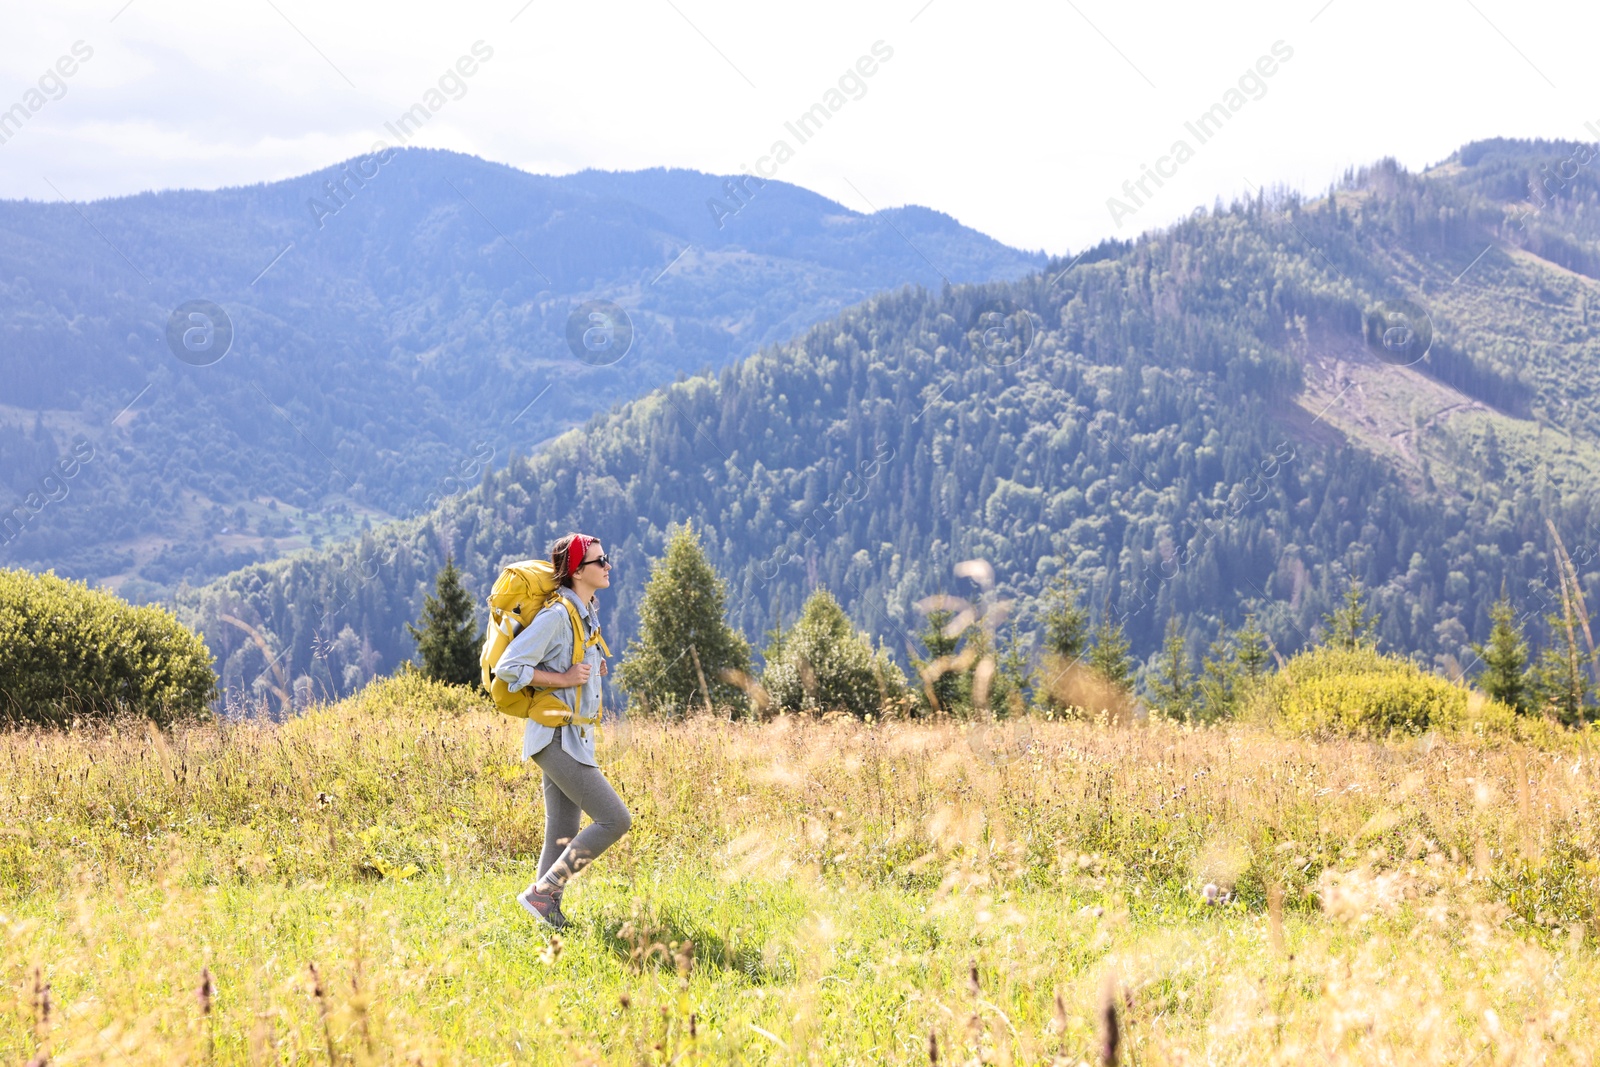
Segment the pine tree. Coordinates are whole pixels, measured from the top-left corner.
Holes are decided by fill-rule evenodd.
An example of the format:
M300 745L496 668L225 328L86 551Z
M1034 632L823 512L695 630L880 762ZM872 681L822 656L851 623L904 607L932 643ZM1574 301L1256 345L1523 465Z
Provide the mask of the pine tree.
M1064 665L1081 657L1088 644L1088 613L1079 602L1079 590L1069 575L1064 572L1045 596L1043 608L1044 642L1046 652L1061 658Z
M725 622L726 586L706 558L691 524L670 530L665 555L654 563L639 609L639 635L629 644L618 678L620 686L650 706L670 711L704 706L745 708L745 690L734 680L750 671L750 653L747 641Z
M946 628L955 616L955 612L945 609L934 609L927 612L925 627L916 637L925 649L925 656L912 658L912 665L922 682L918 704L925 711L955 712L964 703L962 699L966 675L947 661L956 657L961 635L946 635ZM931 676L937 670L937 677Z
M1235 660L1251 683L1258 681L1263 675L1270 658L1266 635L1260 630L1254 613L1246 615L1245 625L1236 634L1237 648Z
M1243 640L1236 646L1228 641L1224 625L1203 660L1201 677L1197 683L1199 716L1204 721L1212 722L1232 717L1238 709L1242 685L1253 684L1255 677L1249 675L1242 665ZM1265 648L1256 644L1256 649L1264 659Z
M1112 622L1108 616L1094 630L1092 647L1087 658L1089 665L1104 679L1125 692L1132 688L1133 666L1129 653L1130 646L1120 622Z
M815 711L845 710L859 717L882 714L886 703L899 703L905 688L905 677L881 645L876 653L864 635L858 633L840 605L826 589L817 589L806 602L793 628L777 636L766 651L762 682L777 711Z
M998 658L989 702L997 717L1011 717L1025 713L1035 688L1035 678L1015 620L1012 619L1004 652Z
M965 632L956 656L964 665L957 675L958 683L955 703L963 712L973 713L979 711L977 677L980 665L985 658L990 661L988 687L984 695L984 711L992 711L997 663L989 635L981 625L973 625Z
M1325 643L1330 647L1343 650L1354 650L1360 648L1375 648L1377 644L1376 630L1377 622L1376 616L1367 610L1365 593L1359 583L1352 583L1345 593L1343 605L1332 612L1324 615L1323 621L1327 632Z
M419 626L408 623L407 627L422 657L422 673L431 679L452 684L471 685L480 683L479 649L480 639L477 629L473 602L461 583L461 575L451 555L437 576L435 593L426 596Z
M1492 629L1487 645L1473 645L1473 652L1484 661L1485 667L1477 680L1486 694L1524 714L1529 711L1529 685L1527 675L1529 648L1520 627L1516 624L1515 613L1504 591L1490 610Z
M1052 711L1066 711L1071 700L1062 694L1061 679L1068 679L1068 689L1076 665L1084 659L1090 643L1087 610L1080 604L1080 590L1067 572L1063 571L1041 599L1041 616L1043 628L1041 672L1033 687L1042 707Z
M966 665L960 674L960 685L956 700L958 705L972 712L984 711L1001 718L1023 709L1013 697L1019 698L1018 683L1027 684L1016 675L1026 669L1026 659L1015 646L1017 639L1013 625L1012 646L1006 653L1000 653L997 642L983 625L974 625L969 631L959 653ZM978 706L978 674L985 659L989 664L989 676L983 708ZM1015 673L1008 674L1007 662Z
M1553 639L1551 645L1543 649L1536 666L1531 673L1532 687L1539 706L1569 725L1580 724L1585 718L1591 685L1589 676L1583 668L1584 657L1578 649L1575 632L1567 615L1551 611L1545 619Z
M1498 482L1504 480L1507 472L1499 439L1492 425L1487 428L1485 436L1485 472L1491 480Z
M1565 549L1554 521L1547 517L1546 523L1555 544L1556 562L1560 579L1561 611L1547 614L1547 626L1556 640L1542 655L1535 679L1542 703L1568 725L1579 725L1586 721L1591 678L1584 668L1587 660L1591 667L1595 648L1589 639L1589 655L1584 655L1577 642L1580 629L1588 640L1590 632L1589 617L1577 573Z
M1164 646L1158 662L1156 678L1151 686L1151 694L1158 706L1171 718L1192 721L1195 716L1196 685L1188 663L1187 648L1177 617L1173 616L1169 620Z

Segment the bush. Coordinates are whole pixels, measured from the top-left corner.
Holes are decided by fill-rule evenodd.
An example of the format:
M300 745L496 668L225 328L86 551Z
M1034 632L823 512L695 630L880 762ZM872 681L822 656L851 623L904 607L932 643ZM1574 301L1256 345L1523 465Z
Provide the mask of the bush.
M795 626L778 637L765 652L766 666L761 679L776 711L847 711L858 717L884 713L886 707L904 700L906 677L881 646L875 653L863 634L858 634L837 601L824 589L819 589L808 599Z
M1342 736L1382 737L1395 732L1418 733L1431 729L1462 729L1482 727L1486 732L1510 732L1516 714L1508 707L1462 685L1425 671L1401 657L1379 653L1368 645L1350 648L1320 647L1293 657L1271 680L1265 691L1267 715L1279 725L1295 733L1317 737Z
M176 718L204 713L217 688L210 655L201 638L181 625L168 610L153 606L135 607L108 592L46 574L0 569L0 718L14 722L59 723L81 716L101 716L131 712L165 724Z

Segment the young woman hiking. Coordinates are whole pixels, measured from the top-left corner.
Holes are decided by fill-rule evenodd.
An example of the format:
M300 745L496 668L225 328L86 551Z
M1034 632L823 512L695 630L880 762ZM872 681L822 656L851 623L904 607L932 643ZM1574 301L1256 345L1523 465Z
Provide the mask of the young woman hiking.
M595 757L595 731L592 724L544 726L529 718L524 733L523 758L532 758L542 770L546 821L545 838L536 881L516 898L525 909L556 930L567 925L559 903L567 881L630 829L632 816L598 767ZM494 669L513 693L526 687L556 687L555 694L582 719L594 719L601 705L601 678L608 673L608 665L596 646L588 649L583 662L573 666L574 632L566 606L553 603L542 610L509 644ZM611 563L596 538L571 533L555 541L550 548L551 562L561 584L556 594L575 602L587 636L599 629L595 591L609 587ZM580 811L589 814L591 823L579 832Z

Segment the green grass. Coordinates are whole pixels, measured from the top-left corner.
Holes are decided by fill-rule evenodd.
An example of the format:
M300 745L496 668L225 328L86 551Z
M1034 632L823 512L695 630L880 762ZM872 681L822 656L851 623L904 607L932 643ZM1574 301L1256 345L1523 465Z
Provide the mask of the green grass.
M966 724L821 721L643 723L602 761L635 815L634 830L571 884L564 906L574 925L552 938L511 900L532 877L541 826L537 773L515 762L516 728L465 694L399 678L280 727L195 725L162 737L130 729L0 735L0 790L9 800L0 849L0 1063L23 1063L47 1044L55 1063L928 1063L931 1039L942 1063L1098 1063L1110 999L1127 1063L1589 1063L1600 1048L1600 964L1593 935L1600 892L1598 773L1583 734L1561 751L1468 737L1310 743L1241 724L1224 730L1033 721L1018 725L1021 759L991 761ZM47 1026L34 996L34 973L51 987ZM208 968L216 987L209 1014L197 993ZM1233 898L1206 905L1207 882Z
M369 886L143 887L33 898L11 914L12 949L37 959L93 960L93 969L46 968L55 997L83 1038L71 1044L86 1059L134 1043L132 1058L205 1061L206 1038L214 1031L216 1062L328 1062L382 1062L522 1063L667 1061L685 1051L713 1062L926 1063L929 1034L951 1059L1002 1050L1024 1062L1094 1058L1106 976L1118 975L1127 993L1122 1019L1137 1062L1168 1062L1173 1046L1199 1040L1217 1052L1360 1051L1386 1048L1441 1062L1460 1062L1492 1039L1482 1012L1493 1010L1506 1025L1566 1014L1563 1029L1587 1043L1598 970L1590 948L1507 939L1481 918L1459 927L1411 907L1344 925L1291 914L1275 951L1270 916L1241 905L1208 909L1191 899L1132 900L1114 890L984 892L985 886L955 886L944 893L810 884L802 879L729 883L711 869L602 875L573 884L569 932L550 939L510 899L525 881L513 876L415 879ZM195 1000L202 967L210 967L218 989L214 1016L204 1021ZM33 1051L20 1026L0 1038L0 1054L13 1063ZM686 978L672 958L685 941L695 942ZM328 1020L313 990L310 962L321 970ZM1350 1032L1329 1034L1324 1027L1343 1014ZM1403 1034L1420 1006L1425 1032Z

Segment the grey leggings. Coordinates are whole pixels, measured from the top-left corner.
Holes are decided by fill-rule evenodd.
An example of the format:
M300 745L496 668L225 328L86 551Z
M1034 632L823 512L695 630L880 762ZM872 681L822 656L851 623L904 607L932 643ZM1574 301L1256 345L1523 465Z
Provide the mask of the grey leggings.
M543 773L543 787L546 815L546 833L538 870L539 878L543 879L559 861L564 861L565 871L556 873L557 889L566 882L565 874L576 874L631 828L632 816L599 768L579 763L563 750L559 727L554 740L532 757ZM592 820L588 826L579 831L580 811L588 814Z

